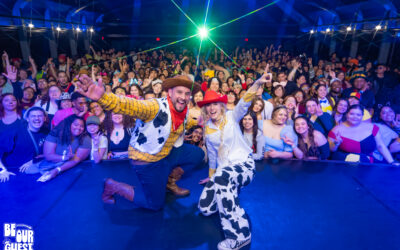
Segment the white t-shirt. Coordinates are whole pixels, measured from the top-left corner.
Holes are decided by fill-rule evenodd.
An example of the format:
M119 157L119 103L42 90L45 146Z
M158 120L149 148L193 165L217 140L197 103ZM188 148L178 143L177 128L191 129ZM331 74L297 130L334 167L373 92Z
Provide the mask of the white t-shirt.
M47 114L52 115L53 115L58 111L58 107L57 104L53 104L52 102L49 103L49 107L48 110L46 110L47 106L48 103L46 102L42 104L44 105L40 105L41 103L40 99L39 101L34 104L34 106L40 107L44 109L47 113Z
M264 100L264 108L261 114L263 120L270 120L272 115L272 112L274 108L273 104L271 102L267 101Z
M105 148L106 150L102 158L103 159L107 159L108 146L108 142L107 137L106 137L103 135L101 135L99 139L99 149L101 149ZM91 160L94 160L93 154L95 149L93 144L93 140L92 139L91 156Z

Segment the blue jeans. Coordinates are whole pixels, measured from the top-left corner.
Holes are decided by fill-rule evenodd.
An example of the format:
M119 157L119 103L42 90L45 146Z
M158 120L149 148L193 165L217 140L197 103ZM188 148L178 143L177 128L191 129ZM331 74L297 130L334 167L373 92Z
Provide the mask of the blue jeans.
M144 193L145 201L139 204L134 202L137 206L153 210L159 210L163 208L165 200L166 186L170 172L176 167L179 166L187 170L203 164L204 153L202 149L196 146L189 144L184 144L178 148L173 148L168 156L160 161L142 165L132 165L138 180Z

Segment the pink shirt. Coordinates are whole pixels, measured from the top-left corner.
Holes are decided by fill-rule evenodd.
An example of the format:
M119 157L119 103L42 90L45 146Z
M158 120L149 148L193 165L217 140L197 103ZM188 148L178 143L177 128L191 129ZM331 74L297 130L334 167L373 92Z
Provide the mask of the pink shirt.
M62 110L58 110L55 114L52 120L52 127L54 127L56 126L66 118L74 114L75 114L74 110L71 106L71 108L64 109ZM85 121L89 115L88 111L83 117Z

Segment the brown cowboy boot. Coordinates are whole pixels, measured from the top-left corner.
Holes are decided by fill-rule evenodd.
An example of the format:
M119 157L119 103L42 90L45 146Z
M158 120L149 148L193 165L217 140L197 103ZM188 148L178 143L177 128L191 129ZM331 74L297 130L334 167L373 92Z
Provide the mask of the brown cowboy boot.
M186 196L190 194L190 190L182 188L181 188L178 186L177 186L176 182L180 180L182 175L183 175L184 171L181 167L177 167L173 169L168 178L167 189L167 190L171 192L176 196Z
M115 199L113 195L117 194L121 196L130 201L133 201L134 197L134 190L133 186L120 182L116 182L116 181L110 178L109 178L105 180L104 185L104 190L102 194L102 199L104 203L111 204L115 204Z

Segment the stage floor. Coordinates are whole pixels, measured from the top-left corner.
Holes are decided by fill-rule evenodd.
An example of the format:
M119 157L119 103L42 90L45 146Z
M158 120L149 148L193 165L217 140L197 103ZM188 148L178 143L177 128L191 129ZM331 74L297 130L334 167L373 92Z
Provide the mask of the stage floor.
M240 196L241 204L250 216L252 231L252 244L245 249L362 249L400 249L400 168L365 165L347 165L343 163L325 162L279 161L277 162L257 162L257 173L253 182L242 190ZM35 233L34 249L114 249L216 249L217 243L223 239L218 215L207 217L200 215L196 205L203 187L197 182L208 174L208 168L196 169L186 173L178 185L191 189L190 197L177 199L168 193L164 210L157 212L134 208L127 202L117 199L118 206L104 205L101 200L101 195L104 178L109 177L136 185L128 161L107 161L97 166L86 162L45 184L35 182L39 176L18 175L6 183L0 183L0 223L22 223L32 226Z

